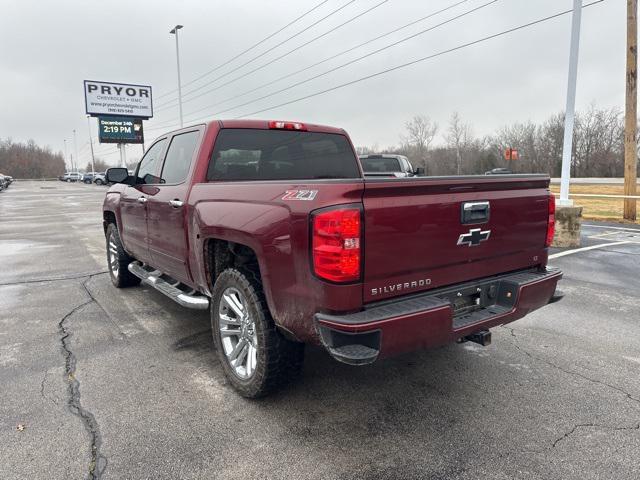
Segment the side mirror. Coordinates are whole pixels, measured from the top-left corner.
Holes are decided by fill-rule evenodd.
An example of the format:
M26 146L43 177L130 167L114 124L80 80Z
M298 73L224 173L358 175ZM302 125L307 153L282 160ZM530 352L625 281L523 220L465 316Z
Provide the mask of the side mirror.
M421 167L417 167L414 173L417 176L424 176L425 174L425 168Z
M125 168L116 167L118 168L109 168L106 172L105 178L108 183L126 183L129 176L128 170Z

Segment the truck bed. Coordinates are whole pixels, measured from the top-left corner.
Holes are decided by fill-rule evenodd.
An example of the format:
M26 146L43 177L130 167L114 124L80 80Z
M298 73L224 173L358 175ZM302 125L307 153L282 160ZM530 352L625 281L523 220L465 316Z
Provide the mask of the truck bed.
M548 218L549 178L545 175L506 175L498 177L480 175L449 177L421 177L393 179L365 178L363 197L365 233L364 259L364 299L366 303L530 267L546 264L547 256L545 243ZM462 219L464 205L481 208L487 206L486 216L480 213L474 218Z

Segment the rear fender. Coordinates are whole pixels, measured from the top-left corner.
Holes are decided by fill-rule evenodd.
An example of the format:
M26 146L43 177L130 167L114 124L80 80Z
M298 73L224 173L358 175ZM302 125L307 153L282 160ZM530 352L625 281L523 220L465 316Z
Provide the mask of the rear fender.
M272 288L272 275L286 276L295 281L295 273L294 260L291 246L290 213L286 208L277 205L233 202L212 202L204 201L197 204L191 217L190 254L190 264L198 266L197 271L191 272L199 290L210 295L212 287L209 283L206 266L209 260L205 256L205 243L209 240L219 240L236 243L248 247L255 253L259 266L264 293L270 310L275 319L279 317L280 310ZM277 265L277 274L271 267Z

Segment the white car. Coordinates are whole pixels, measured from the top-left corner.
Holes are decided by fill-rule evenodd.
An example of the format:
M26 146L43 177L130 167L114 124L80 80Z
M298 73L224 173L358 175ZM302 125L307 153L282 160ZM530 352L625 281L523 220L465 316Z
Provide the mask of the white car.
M67 172L59 179L66 182L73 182L82 181L83 175L82 173L78 172Z

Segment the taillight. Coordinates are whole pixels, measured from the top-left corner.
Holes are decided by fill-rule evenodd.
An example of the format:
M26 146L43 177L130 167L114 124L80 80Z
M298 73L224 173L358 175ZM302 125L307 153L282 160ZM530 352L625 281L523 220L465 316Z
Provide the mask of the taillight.
M314 271L317 276L335 282L346 282L358 280L360 276L361 252L360 240L361 232L361 214L359 209L353 208L344 208L325 211L315 214L312 221L312 251Z
M268 125L270 129L296 130L301 131L307 131L307 127L302 123L296 122L274 121L269 121Z
M553 241L555 230L555 212L556 208L555 201L555 197L553 193L550 193L548 201L548 219L547 232L545 246L550 247Z

